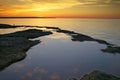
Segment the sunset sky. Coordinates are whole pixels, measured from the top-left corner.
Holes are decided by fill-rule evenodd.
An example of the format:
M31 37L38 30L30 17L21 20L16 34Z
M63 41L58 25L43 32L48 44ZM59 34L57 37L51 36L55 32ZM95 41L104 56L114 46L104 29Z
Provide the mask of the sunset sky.
M112 18L120 18L120 0L0 0L0 17L26 17L24 16L29 17L95 17Z

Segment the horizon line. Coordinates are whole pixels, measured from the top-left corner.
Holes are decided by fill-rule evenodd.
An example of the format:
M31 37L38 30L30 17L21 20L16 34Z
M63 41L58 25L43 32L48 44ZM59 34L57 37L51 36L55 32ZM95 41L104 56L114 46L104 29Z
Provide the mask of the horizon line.
M102 16L98 17L92 17L94 16L88 17L39 17L31 16L33 17L25 16L26 17L22 16L20 17L14 16L10 16L4 17L6 16L2 16L0 17L1 19L14 18L87 18L100 19L120 19L120 17L100 17Z

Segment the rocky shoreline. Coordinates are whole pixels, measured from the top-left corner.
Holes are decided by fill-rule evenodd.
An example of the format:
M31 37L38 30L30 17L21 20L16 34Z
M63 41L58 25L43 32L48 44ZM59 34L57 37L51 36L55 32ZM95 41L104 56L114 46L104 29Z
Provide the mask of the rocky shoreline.
M41 42L42 41L36 40L30 40L32 39L43 36L50 35L53 33L50 31L41 30L37 29L29 29L27 30L14 32L14 33L5 34L1 34L0 37L0 71L5 69L7 66L11 65L11 64L24 59L26 56L26 51L30 49L33 46ZM114 54L116 53L120 53L120 48L119 46L115 46L114 44L109 43L106 41L98 39L95 39L90 36L88 36L83 34L77 33L73 31L63 30L57 27L49 27L43 26L45 27L39 26L24 26L26 25L22 26L16 25L0 24L0 29L14 28L21 27L35 27L40 28L53 29L57 32L59 33L63 33L68 35L71 36L71 40L73 41L77 41L81 42L86 41L94 41L107 46L106 49L101 49L101 51ZM116 76L111 75L98 71L93 71L93 72L84 76L80 79L77 79L73 78L69 80L120 80L120 78L114 77Z
M0 70L2 70L6 67L13 63L23 59L26 57L26 51L32 47L33 46L41 42L38 40L29 40L35 38L37 38L38 37L52 34L52 32L50 32L34 29L29 29L31 30L20 31L13 33L0 35Z
M80 79L74 78L68 79L71 80L120 80L120 78L115 76L111 74L108 74L104 72L96 70L92 71L91 73L87 74L86 74L81 78Z

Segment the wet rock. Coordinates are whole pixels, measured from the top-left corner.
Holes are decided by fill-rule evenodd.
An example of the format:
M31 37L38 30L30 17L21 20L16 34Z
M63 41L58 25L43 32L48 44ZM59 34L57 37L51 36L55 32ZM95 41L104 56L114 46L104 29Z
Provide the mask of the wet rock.
M21 26L14 26L7 24L0 24L0 29L12 28L16 28Z
M28 29L30 30L21 31L17 31L19 32L12 33L1 35L0 36L1 37L23 37L29 39L35 38L38 37L52 34L52 32L48 31L39 30L35 29Z
M109 46L105 49L100 49L104 52L110 53L117 54L115 53L120 53L120 47L118 46Z
M13 63L21 60L25 58L26 56L26 54L25 54L27 50L31 48L33 46L41 42L37 40L29 40L34 38L38 38L37 37L48 35L53 33L52 32L42 31L43 30L29 29L31 30L20 31L13 33L0 35L0 70L2 70L6 67Z
M99 71L94 71L89 74L84 75L80 80L120 80L120 78L117 77L111 74L107 74L103 72Z
M111 44L103 40L93 38L89 36L83 34L77 33L73 31L64 30L58 29L57 32L62 33L68 34L68 35L72 37L72 39L70 40L75 41L81 41L79 42L88 41L94 41L100 43L100 44L111 45Z

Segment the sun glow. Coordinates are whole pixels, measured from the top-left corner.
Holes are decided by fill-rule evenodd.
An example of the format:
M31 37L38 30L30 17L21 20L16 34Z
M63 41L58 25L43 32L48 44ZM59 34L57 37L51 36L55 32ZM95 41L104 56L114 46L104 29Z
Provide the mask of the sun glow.
M109 0L103 0L105 1L97 0L60 0L62 1L58 0L51 0L53 1L47 0L22 0L14 1L16 0L9 1L11 0L7 0L3 1L0 1L0 14L1 18L3 16L33 16L43 17L41 16L46 17L85 17L90 16L88 17L93 17L95 16L93 15L98 15L94 17L101 17L103 16L101 15L108 17L116 17L120 18L120 9L119 11L120 7L120 1L116 0L117 1ZM88 16L85 16L86 15ZM107 16L108 15L110 16Z

